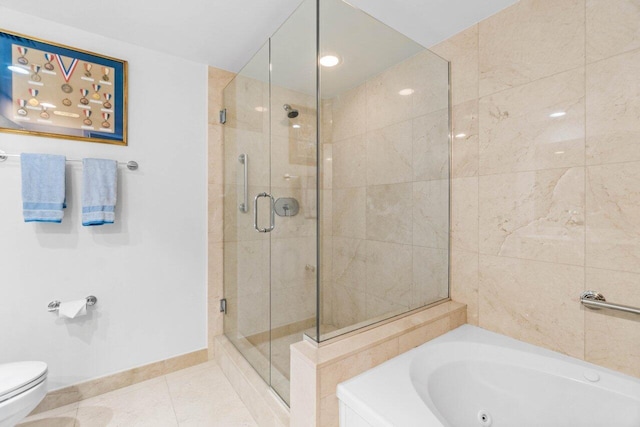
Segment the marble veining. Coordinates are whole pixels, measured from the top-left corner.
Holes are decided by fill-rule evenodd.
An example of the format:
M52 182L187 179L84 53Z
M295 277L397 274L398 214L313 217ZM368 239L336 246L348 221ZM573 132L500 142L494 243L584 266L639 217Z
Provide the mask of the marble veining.
M477 177L469 177L467 178L455 178L451 180L452 191L451 192L451 247L455 249L478 252L479 244L479 208L478 189L479 181Z
M484 20L479 23L479 95L484 96L524 84L564 71L583 66L585 62L585 0L575 0L552 1L546 0L521 0L503 11Z
M480 178L480 210L479 241L481 253L578 265L584 265L584 243L585 235L584 214L585 210L584 191L584 168L570 168L485 176Z
M367 190L366 233L367 240L374 240L408 244L412 244L413 223L411 213L413 205L413 185L409 183L369 186Z
M449 180L439 180L435 181L413 182L413 244L417 246L422 246L434 248L447 248L449 243L449 220L448 216L449 186Z
M416 181L447 179L449 175L449 113L448 109L442 109L417 118L412 121L412 134L413 180Z
M413 176L412 161L412 124L411 120L407 120L381 129L372 131L366 135L366 169L367 185L387 184L405 182L410 182Z
M640 72L640 50L635 50L588 65L586 86L587 96L587 165L600 164L640 160L640 152L637 148L637 142L640 137L640 87L636 78Z
M478 176L479 164L479 119L478 115L479 101L475 99L452 107L452 119L451 162L451 176L454 178L474 176Z
M640 162L596 166L587 167L587 266L608 269L640 273Z
M368 241L366 248L367 258L366 273L367 293L375 296L384 300L408 307L410 302L411 295L412 273L412 247L409 245L403 245L391 243Z
M586 0L586 32L587 36L586 43L587 62L592 62L625 52L640 48L640 27L638 23L640 19L640 4L635 0Z
M608 312L600 310L587 310L585 312L585 360L636 376L640 378L640 329L638 322L637 315L620 312ZM591 268L586 268L586 288L599 290L608 300L634 306L640 306L640 274Z
M584 164L585 146L584 138L585 130L585 114L584 95L585 77L584 68L579 68L574 70L541 79L529 84L506 90L480 99L480 135L479 162L480 174L485 175L489 174L580 166ZM564 114L553 118L554 114Z
M584 285L584 268L580 267L486 255L480 255L479 323L481 327L576 357L584 358L584 317L578 299ZM544 304L534 304L543 294Z

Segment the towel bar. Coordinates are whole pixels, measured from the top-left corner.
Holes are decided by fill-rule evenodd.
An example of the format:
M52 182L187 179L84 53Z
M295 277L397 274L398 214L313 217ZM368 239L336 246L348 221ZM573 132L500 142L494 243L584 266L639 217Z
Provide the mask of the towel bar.
M48 310L49 312L53 312L58 310L61 303L61 301L57 300L53 300L55 301L51 301L48 305ZM86 305L88 306L92 306L96 304L97 303L97 299L96 297L91 295L91 296L86 297Z
M137 170L139 166L137 162L135 161L129 161L127 162L116 162L120 165L124 165L130 170ZM6 161L8 157L20 157L20 155L18 154L7 154L3 151L0 150L0 162L2 162ZM74 159L70 158L72 159L66 159L67 162L82 162L82 159Z
M640 308L606 302L605 297L601 294L595 291L586 291L581 294L580 299L581 303L589 308L594 309L606 308L630 313L640 314Z

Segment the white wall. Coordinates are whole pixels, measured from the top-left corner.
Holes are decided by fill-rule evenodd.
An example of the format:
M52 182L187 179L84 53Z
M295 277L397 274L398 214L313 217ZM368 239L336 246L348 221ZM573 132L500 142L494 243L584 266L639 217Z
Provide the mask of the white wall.
M0 133L0 149L8 153L33 152L64 154L69 158L96 157L139 161L140 169L134 172L121 168L116 225L89 228L82 227L80 217L81 165L72 163L67 166L67 207L63 224L26 224L22 220L19 160L14 158L0 164L0 362L37 359L49 363L50 390L206 347L206 109L207 81L206 66L64 26L0 7L0 28L88 50L129 61L129 146L125 147ZM64 321L46 310L49 301L78 299L91 294L97 296L98 303L86 318Z

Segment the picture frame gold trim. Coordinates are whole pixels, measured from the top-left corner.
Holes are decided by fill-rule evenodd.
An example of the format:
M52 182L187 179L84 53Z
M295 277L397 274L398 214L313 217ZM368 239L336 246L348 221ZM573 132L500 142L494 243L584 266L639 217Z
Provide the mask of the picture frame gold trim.
M112 57L0 28L0 132L72 140L86 142L103 143L124 146L128 146L128 61ZM15 52L18 45L36 52L46 52L55 56L59 63L49 62L58 66L54 77L51 72L43 71L42 63L47 61L44 57L36 59L35 65L40 65L44 77L50 81L56 79L60 89L62 83L73 81L71 95L77 99L79 90L73 86L85 85L87 87L94 87L89 77L85 78L79 76L81 70L76 67L81 63L105 67L113 70L113 83L103 81L99 79L96 83L101 83L95 93L100 97L99 90L108 85L112 85L112 112L103 124L113 122L113 133L106 128L90 129L86 126L67 127L62 124L40 124L43 120L33 123L28 123L9 113L17 109L19 97L14 97L17 83L13 78L15 73L7 68L18 66L28 71L27 65L31 68L32 62L27 60L27 64L15 64L13 57L20 54ZM74 111L72 119L83 119L79 113L86 109L95 111L88 107L74 106L74 102L68 109ZM75 63L68 81L64 69L63 57ZM27 85L39 88L46 86L29 80L40 72L30 75ZM59 89L57 94L63 97L66 93ZM100 113L110 110L99 107ZM29 113L36 108L27 107ZM94 98L90 103L99 103ZM49 91L56 91L51 85ZM12 127L3 125L10 122ZM12 81L10 89L7 81ZM55 105L54 113L59 107ZM23 56L28 57L29 52ZM42 109L45 113L49 110ZM99 116L94 116L97 121ZM20 93L25 94L24 89Z

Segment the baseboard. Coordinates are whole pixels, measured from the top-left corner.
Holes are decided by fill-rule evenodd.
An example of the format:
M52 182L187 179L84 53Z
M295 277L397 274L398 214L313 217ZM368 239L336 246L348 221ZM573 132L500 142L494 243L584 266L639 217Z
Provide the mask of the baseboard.
M31 415L53 409L141 382L208 361L208 355L207 348L171 358L113 374L90 380L49 392L38 406L32 411Z

